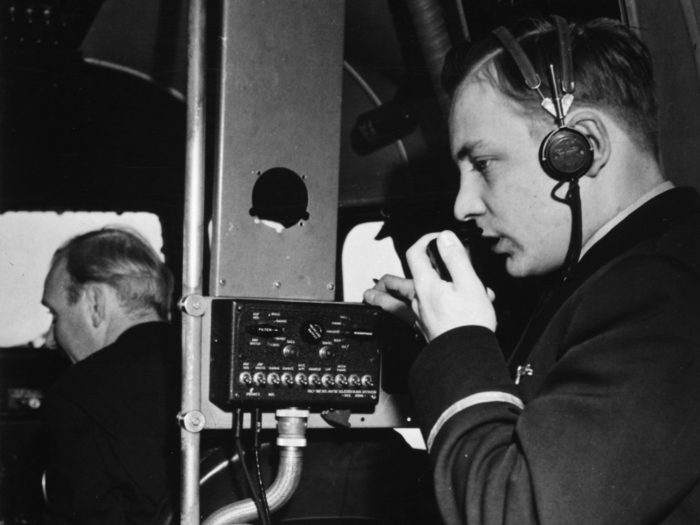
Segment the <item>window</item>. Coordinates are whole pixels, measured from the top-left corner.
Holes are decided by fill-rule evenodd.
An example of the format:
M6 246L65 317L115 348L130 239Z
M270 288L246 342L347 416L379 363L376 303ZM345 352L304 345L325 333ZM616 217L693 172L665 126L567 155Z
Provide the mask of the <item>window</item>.
M41 302L44 281L53 254L58 247L73 236L108 225L125 225L137 230L148 239L156 251L160 253L163 244L160 221L156 215L148 213L122 213L73 212L58 214L54 212L8 212L0 215L0 347L22 346L31 343L36 346L43 345L43 336L49 328L51 316Z

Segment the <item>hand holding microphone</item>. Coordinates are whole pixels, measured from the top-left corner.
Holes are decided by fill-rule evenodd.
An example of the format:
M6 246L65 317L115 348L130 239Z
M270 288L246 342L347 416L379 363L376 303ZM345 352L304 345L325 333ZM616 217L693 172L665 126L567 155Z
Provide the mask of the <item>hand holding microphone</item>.
M423 333L428 341L453 328L469 325L480 325L495 331L496 318L492 303L495 297L492 291L483 285L470 260L468 250L453 232L446 231L439 234L428 234L415 243L407 252L407 259L414 279L407 279L389 275L382 277L373 288L365 292L364 299L368 304L379 306L389 313L410 324L415 324ZM481 234L481 229L475 225L462 236L469 242ZM431 243L433 253L429 255L428 247Z
M483 231L473 220L466 223L465 228L459 232L459 238L462 244L467 248L471 263L480 280L481 278L479 267L472 255L471 250L473 247L473 243L481 237ZM437 238L433 238L429 243L426 251L432 265L442 280L448 281L452 281L451 276L439 252L437 244Z
M410 302L422 331L429 341L447 331L461 326L474 325L483 326L494 331L497 324L492 302L495 297L492 291L485 288L475 271L469 257L468 249L463 246L456 234L450 231L444 231L438 235L432 234L423 237L407 251L408 263L414 278L414 296ZM427 251L431 241L435 241L438 253L451 280L447 281L441 277L433 266Z

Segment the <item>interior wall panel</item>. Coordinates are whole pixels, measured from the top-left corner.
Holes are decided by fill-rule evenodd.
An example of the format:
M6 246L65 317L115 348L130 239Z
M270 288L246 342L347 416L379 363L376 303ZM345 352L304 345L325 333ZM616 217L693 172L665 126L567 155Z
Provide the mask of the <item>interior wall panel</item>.
M210 291L212 295L333 300L335 293L335 265L338 195L338 178L343 50L344 2L340 0L287 0L283 1L236 0L224 3L221 101L215 196ZM308 191L307 217L283 229L252 216L253 195L258 179L274 167L294 171ZM280 185L267 191L278 206L293 200L291 195L272 195L277 191L288 191Z
M700 0L668 0L626 0L627 11L630 25L638 30L642 38L649 47L653 57L660 109L660 139L662 160L666 176L678 185L691 185L700 190L700 102L700 85L691 28L698 23L697 15L700 11ZM694 19L685 19L690 10L695 14Z

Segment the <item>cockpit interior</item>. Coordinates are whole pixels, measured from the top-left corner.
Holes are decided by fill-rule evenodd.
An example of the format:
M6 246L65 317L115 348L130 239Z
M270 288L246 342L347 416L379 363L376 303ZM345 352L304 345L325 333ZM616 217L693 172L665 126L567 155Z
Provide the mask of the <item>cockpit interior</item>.
M182 410L171 418L181 433L180 479L150 523L266 523L323 524L438 523L424 441L417 430L406 384L409 367L425 343L417 331L363 304L363 293L385 274L409 276L405 251L425 233L463 228L452 214L460 179L450 151L448 117L451 104L439 80L445 55L456 44L475 41L516 17L534 13L577 19L608 17L637 29L655 59L661 114L661 150L664 167L676 184L700 187L695 167L700 159L700 2L691 0L0 0L0 465L0 524L42 524L44 508L41 414L45 393L72 365L61 352L46 346L51 317L40 300L53 252L71 236L115 223L141 231L176 277L171 323L183 332ZM548 279L513 280L496 254L478 245L474 247L482 278L495 293L499 324L496 332L506 356L515 346ZM272 518L258 517L257 487L246 479L253 454ZM304 459L286 456L304 447Z

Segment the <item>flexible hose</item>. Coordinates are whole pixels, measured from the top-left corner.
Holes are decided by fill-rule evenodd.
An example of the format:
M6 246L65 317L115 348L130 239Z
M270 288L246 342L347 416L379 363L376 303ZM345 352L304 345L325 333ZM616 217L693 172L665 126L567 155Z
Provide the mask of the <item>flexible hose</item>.
M280 463L277 476L271 487L267 491L267 496L270 512L274 512L288 502L297 488L301 479L303 449L296 447L280 447ZM255 504L250 498L221 508L210 515L202 525L218 525L241 524L257 518L258 514Z
M429 74L439 103L444 115L448 115L450 104L449 98L442 86L441 73L445 57L451 46L441 6L437 0L408 0L407 3L428 69Z

